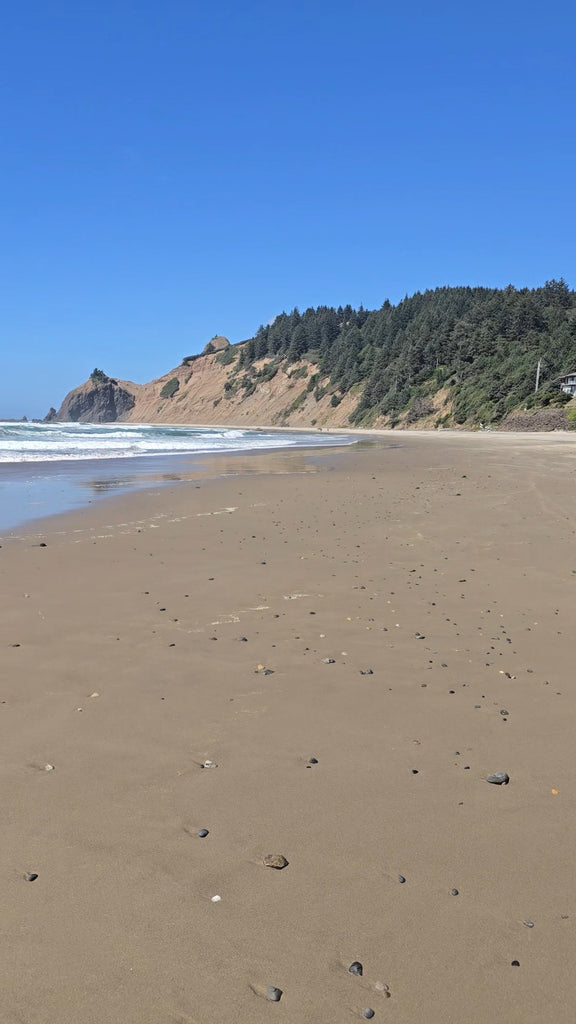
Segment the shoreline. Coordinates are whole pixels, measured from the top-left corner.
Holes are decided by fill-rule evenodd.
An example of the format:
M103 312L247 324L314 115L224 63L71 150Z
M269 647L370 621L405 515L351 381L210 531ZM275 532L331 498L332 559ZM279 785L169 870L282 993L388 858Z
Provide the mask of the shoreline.
M210 476L219 473L217 466L211 464L211 459L218 459L221 466L233 465L240 466L244 457L250 461L255 455L263 459L305 452L320 452L333 448L347 446L353 442L342 444L281 445L249 449L222 449L186 453L162 452L100 458L84 458L29 460L0 463L0 488L4 489L0 519L0 537L10 531L43 518L81 508L102 497L161 485L172 480L193 479L205 472Z
M51 511L28 514L0 529L0 542L18 533L41 532L59 517L79 513L105 501L108 505L127 496L199 480L208 481L221 475L248 474L258 471L253 468L258 460L268 465L261 472L277 472L272 464L286 460L303 464L294 472L305 472L306 461L336 452L345 453L352 450L349 445L311 446L207 452L188 454L160 454L100 459L52 460L33 462L0 463L0 478L5 467L9 485L14 480L26 483L26 477L34 473L57 479L59 474L68 474L76 479L68 486L68 495L60 506ZM333 433L353 436L357 442L353 450L360 450L364 444L397 448L425 442L472 445L477 451L557 449L569 455L572 448L576 457L576 432L538 432L459 431L446 429L425 431L393 430L368 431L343 428ZM78 484L92 489L93 497L79 500ZM298 432L297 428L285 428L289 433ZM257 431L271 428L242 428Z

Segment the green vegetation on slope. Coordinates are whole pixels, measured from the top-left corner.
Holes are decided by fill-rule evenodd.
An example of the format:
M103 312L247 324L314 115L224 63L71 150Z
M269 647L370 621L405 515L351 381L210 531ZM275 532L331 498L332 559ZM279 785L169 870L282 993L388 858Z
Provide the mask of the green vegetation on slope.
M317 373L310 378L309 389L328 377L333 406L352 390L360 396L350 422L367 426L383 415L394 424L402 415L411 423L433 412L431 397L440 389L446 390L450 412L442 422L495 424L519 406L561 405L566 399L554 384L556 376L576 368L576 295L563 280L551 281L537 289L445 287L412 295L394 306L387 300L379 310L321 307L281 314L269 325L260 327L255 336L239 346L238 370L246 373L241 385L247 389L277 372L279 365L305 360L313 364ZM537 361L542 360L540 391L534 395ZM257 371L253 363L266 358L273 362Z

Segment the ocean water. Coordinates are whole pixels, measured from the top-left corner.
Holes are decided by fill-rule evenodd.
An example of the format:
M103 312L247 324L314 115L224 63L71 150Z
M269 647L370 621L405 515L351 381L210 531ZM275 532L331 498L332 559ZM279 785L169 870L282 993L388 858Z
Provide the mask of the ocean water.
M241 452L270 449L350 444L350 437L317 431L301 432L238 429L234 428L201 428L173 425L112 424L98 425L73 423L49 424L0 422L0 463L9 463L109 459L225 452Z
M44 424L0 422L0 537L34 519L85 506L103 497L200 476L210 463L210 456L219 455L218 467L211 466L210 472L248 472L247 464L239 456L279 451L305 458L306 450L353 444L355 440L348 435L315 431L286 431L124 424ZM292 467L304 468L301 460Z

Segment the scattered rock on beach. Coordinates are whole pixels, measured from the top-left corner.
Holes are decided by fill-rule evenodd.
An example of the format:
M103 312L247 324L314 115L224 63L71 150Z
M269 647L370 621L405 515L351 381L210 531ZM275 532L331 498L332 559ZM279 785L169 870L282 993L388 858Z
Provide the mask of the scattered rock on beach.
M205 769L216 768L217 764L213 761L208 759L202 763L201 767Z
M372 1019L375 1015L375 1011L371 1008L366 1008L363 1012L363 1014L364 1018L368 1019Z
M363 968L362 964L358 961L354 961L348 969L349 973L361 977L363 974Z
M205 829L200 829L198 832L198 836L201 838L206 838L209 834L209 830Z
M509 775L505 772L497 772L488 776L486 779L487 782L494 785L507 785L509 782Z
M265 866L279 870L281 870L288 866L288 861L282 854L268 854L262 859Z
M400 884L404 884L406 882L406 878L402 875L398 875L398 881Z
M268 986L266 991L266 995L269 1000L273 1002L279 1002L283 994L282 990L280 988L273 986Z
M323 664L333 664L335 663L335 659L331 658L325 658L323 659L322 660Z
M373 675L373 670L371 669L363 669L365 670L360 670L360 674L363 675L367 676L369 675Z
M27 873L25 876L26 881L30 882L34 882L39 877L37 873L31 872L32 873Z

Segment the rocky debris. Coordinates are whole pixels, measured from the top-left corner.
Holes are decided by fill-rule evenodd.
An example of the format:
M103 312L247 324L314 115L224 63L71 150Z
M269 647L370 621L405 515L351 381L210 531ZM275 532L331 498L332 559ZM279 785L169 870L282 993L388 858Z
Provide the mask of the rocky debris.
M209 834L209 830L203 828L198 831L198 835L200 838L204 838L208 836Z
M364 1009L363 1014L364 1018L368 1019L372 1019L375 1015L375 1011L371 1008L368 1008Z
M322 661L323 664L333 664L335 663L335 659L331 658L326 658L322 659Z
M268 986L266 993L267 999L273 1002L279 1002L284 992L280 988L273 986Z
M30 872L32 873L27 873L25 876L26 881L31 882L33 882L39 878L38 874L34 872Z
M362 964L358 961L354 961L348 969L349 973L361 977L363 974L363 968Z
M406 883L406 879L405 876L401 875L398 875L398 881L401 885L402 884Z
M486 778L486 781L491 784L500 786L503 785L507 785L509 782L509 775L505 772L497 772L490 775Z
M278 870L281 870L288 866L289 862L282 854L268 854L262 859L265 866Z
M203 762L201 766L203 769L207 769L216 768L217 764L213 761L208 759Z

